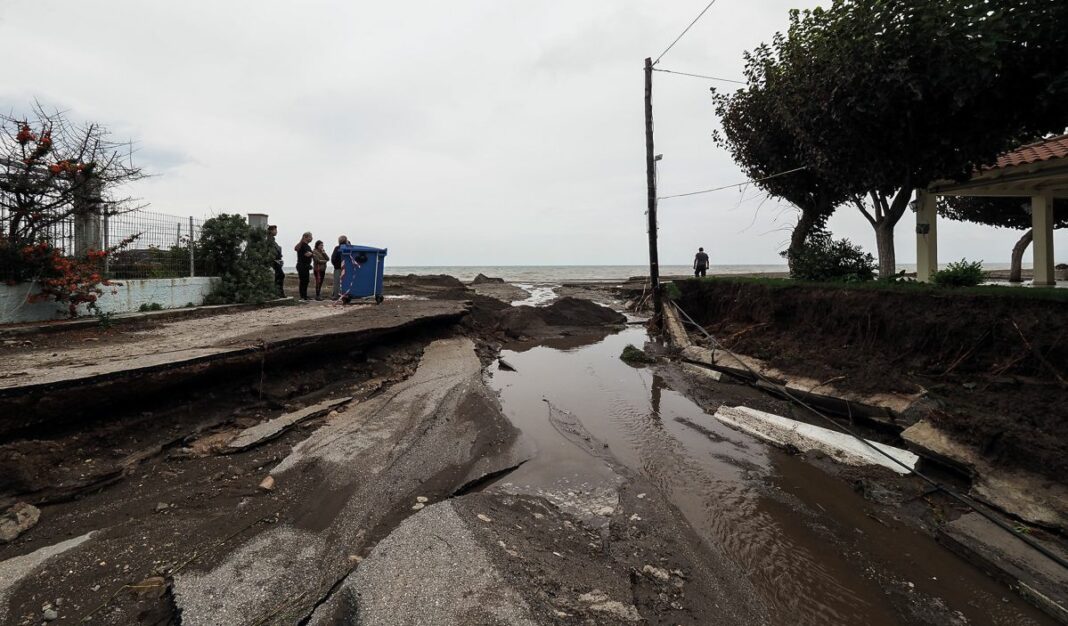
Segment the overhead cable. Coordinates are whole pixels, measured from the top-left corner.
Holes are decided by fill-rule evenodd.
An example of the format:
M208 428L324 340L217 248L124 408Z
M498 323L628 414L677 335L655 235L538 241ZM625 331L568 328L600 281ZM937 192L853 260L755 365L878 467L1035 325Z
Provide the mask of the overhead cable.
M671 50L678 42L711 7L717 0L712 0L668 47L657 57L653 64L655 66L667 52Z
M743 81L712 76L681 72L658 68L654 68L654 71L662 72L679 75L705 79L732 83L744 85L748 83Z
M689 196L713 192L733 188L740 187L754 183L758 183L764 181L783 176L807 169L807 165L792 169L754 180L748 180L743 182L710 189L659 197L656 199L661 200Z

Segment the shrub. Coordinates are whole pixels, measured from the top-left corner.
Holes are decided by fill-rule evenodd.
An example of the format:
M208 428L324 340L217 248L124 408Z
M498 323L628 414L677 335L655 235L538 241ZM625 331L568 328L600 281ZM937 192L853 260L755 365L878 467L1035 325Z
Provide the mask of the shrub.
M678 300L682 297L679 287L673 282L668 282L663 287L663 293L664 297L671 301Z
M820 230L811 234L806 242L796 254L782 253L789 261L791 279L819 282L855 282L874 280L876 267L874 257L847 239L834 240L829 232Z
M261 303L275 296L275 288L271 266L272 254L265 230L250 227L242 216L223 214L204 221L197 250L208 265L213 268L221 280L219 284L206 300L205 304L251 303Z
M142 312L159 311L164 308L158 303L152 302L154 303L142 303L139 307L139 311Z
M978 285L985 281L981 261L971 262L963 259L959 262L950 262L945 269L933 273L932 280L936 285L952 287L968 287Z

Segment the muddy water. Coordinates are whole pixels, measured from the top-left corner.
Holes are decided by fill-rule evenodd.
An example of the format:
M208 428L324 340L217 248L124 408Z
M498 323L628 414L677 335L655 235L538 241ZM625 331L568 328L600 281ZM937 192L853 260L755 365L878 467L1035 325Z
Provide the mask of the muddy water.
M568 440L550 421L553 410L574 416L617 462L645 476L671 499L702 538L734 564L760 591L776 624L898 624L902 623L1041 624L1049 620L1010 592L942 548L928 536L890 520L869 516L872 507L843 481L752 438L725 427L646 368L632 368L617 358L627 343L640 346L648 339L644 330L635 327L588 346L560 349L544 346L502 355L517 371L491 370L492 384L499 392L506 413L539 447L538 457L501 481L497 488L540 494L592 522L604 521L615 503L612 491L621 479L606 461ZM741 400L724 397L724 402L735 404Z

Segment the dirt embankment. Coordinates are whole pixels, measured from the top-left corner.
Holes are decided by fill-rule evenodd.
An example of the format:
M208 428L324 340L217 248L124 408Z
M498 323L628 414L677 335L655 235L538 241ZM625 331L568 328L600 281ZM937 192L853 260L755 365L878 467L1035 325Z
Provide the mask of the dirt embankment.
M1068 335L1065 304L1017 297L986 296L916 290L891 291L722 281L679 281L681 306L731 350L764 359L780 370L831 381L838 387L867 392L926 390L935 404L927 418L962 441L975 445L995 463L1026 468L1050 476L1063 476L1068 470Z

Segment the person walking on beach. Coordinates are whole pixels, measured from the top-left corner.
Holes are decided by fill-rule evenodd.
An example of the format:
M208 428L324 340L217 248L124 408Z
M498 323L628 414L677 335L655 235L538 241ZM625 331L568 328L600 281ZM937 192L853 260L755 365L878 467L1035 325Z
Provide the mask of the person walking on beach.
M313 236L311 232L306 232L298 243L293 247L297 254L297 269L299 280L299 296L301 300L305 301L309 300L308 293L308 287L310 280L310 274L314 255L310 244L313 240Z
M700 247L695 257L693 265L694 273L695 277L705 277L709 264L709 256L704 251L703 247Z
M333 282L331 299L337 301L340 296L340 286L342 271L343 260L340 248L341 246L349 243L346 235L341 235L338 239L338 245L333 249L330 260L333 267Z
M284 282L285 276L283 268L283 255L281 247L276 241L277 229L277 225L269 225L267 230L268 236L268 242L272 251L272 267L274 274L274 278L277 289L278 296L284 298Z
M325 278L326 267L331 258L325 253L324 243L321 239L315 242L313 253L314 270L316 301L322 301L321 291Z

